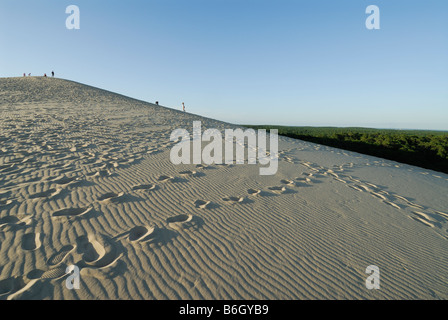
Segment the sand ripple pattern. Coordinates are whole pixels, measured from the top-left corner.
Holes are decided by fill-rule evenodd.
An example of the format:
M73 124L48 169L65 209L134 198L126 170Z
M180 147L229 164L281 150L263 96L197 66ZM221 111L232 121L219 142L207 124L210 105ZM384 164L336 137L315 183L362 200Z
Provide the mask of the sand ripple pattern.
M194 120L203 120L203 128L230 129L231 125L132 99L113 93L69 81L28 77L0 79L0 295L1 300L31 299L448 299L446 275L448 271L448 200L437 195L448 192L447 175L425 172L388 161L283 137L279 139L279 172L273 176L258 176L259 165L173 165L169 159L171 131L178 128L190 129ZM386 289L373 292L365 289L365 269L370 263L380 266ZM65 289L66 269L72 265L80 267L82 291ZM375 182L377 178L395 176L387 184ZM426 197L412 194L412 188L426 192ZM434 199L430 204L425 197ZM407 183L394 183L398 179Z

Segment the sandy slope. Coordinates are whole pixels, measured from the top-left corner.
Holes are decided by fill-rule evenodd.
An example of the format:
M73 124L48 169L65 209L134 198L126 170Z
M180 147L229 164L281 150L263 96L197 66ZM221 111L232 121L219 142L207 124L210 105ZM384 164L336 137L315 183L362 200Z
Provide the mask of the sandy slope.
M178 127L191 131L193 120L201 120L204 127L223 129L233 127L228 124L149 104L95 88L64 80L36 78L0 78L0 299L448 299L448 175L288 138L280 138L279 170L275 176L259 176L258 165L218 165L198 167L194 165L173 165L170 161L170 132ZM65 268L73 263L81 269L80 290L67 290ZM367 290L365 268L372 264L380 268L381 290Z

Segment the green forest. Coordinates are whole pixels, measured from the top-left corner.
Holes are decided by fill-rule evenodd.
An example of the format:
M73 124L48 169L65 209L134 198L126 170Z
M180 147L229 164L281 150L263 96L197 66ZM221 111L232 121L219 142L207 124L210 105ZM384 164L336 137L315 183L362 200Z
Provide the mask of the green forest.
M380 129L363 128L313 127L298 127L263 125L245 125L245 127L256 129L278 129L279 136L280 135L338 148L383 158L442 172L448 173L448 131L406 130Z

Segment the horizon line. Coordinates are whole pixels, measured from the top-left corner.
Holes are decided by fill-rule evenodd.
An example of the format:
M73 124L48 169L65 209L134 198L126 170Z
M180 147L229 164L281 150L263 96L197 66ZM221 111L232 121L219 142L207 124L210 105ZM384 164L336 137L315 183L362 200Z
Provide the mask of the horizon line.
M402 131L422 131L443 132L447 132L448 134L448 129L407 128L405 127L401 128L385 127L356 126L354 125L347 126L329 125L301 125L279 124L265 124L267 123L260 124L238 123L231 123L231 124L243 126L247 125L252 126L294 127L301 128L309 127L312 128L328 128L351 129L355 129L359 128L364 129L389 130ZM60 80L73 82L109 92L128 98L142 102L148 103L162 107L171 109L176 111L180 111L175 108L158 104L145 100L137 98L124 94L88 84L75 80L57 77L38 75L30 76L0 76L0 79L12 79L35 78L39 78L56 79ZM218 121L230 123L230 122L222 120L212 118L198 114L194 114L206 118L213 119ZM187 112L191 114L195 113Z

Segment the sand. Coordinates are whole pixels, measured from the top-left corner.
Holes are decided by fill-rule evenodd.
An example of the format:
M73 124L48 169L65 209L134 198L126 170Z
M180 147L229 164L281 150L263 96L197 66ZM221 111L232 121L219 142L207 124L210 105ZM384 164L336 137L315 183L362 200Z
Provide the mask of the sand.
M448 299L448 175L391 161L283 137L279 138L279 167L276 175L260 176L259 165L173 165L170 160L170 134L176 128L191 130L193 121L202 121L203 128L234 129L234 125L159 106L67 80L37 78L1 78L0 84L0 299L329 299ZM365 284L369 264L380 268L380 290L368 290ZM80 271L80 288L69 290L66 285L66 267L76 265Z

